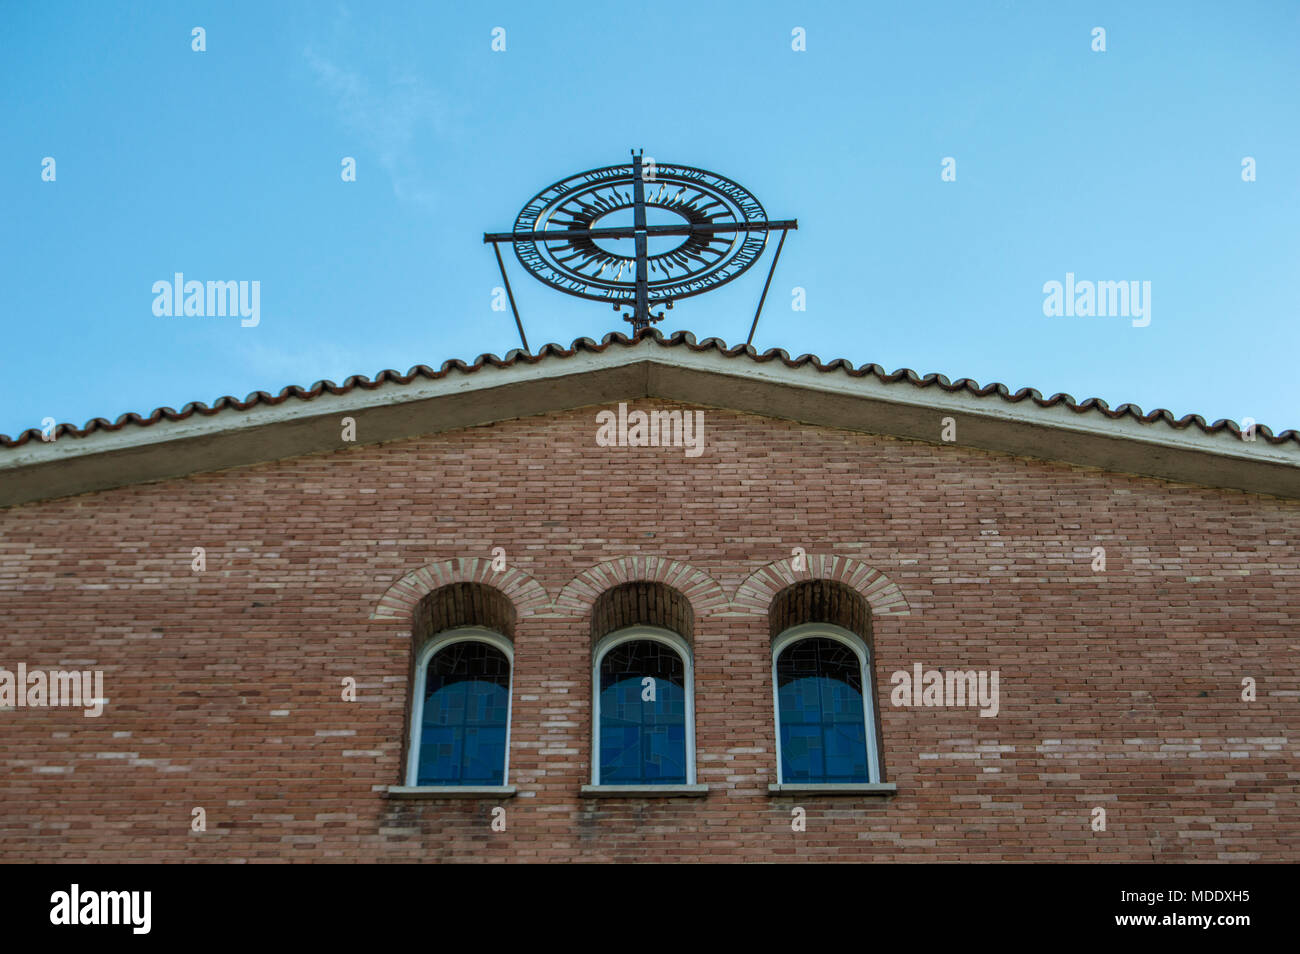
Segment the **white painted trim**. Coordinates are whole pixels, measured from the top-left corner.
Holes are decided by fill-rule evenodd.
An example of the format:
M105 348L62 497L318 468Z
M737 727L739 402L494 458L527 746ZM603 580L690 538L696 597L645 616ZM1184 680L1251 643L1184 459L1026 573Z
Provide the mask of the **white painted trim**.
M897 785L893 783L779 783L768 785L769 795L792 794L882 796L890 796L897 793Z
M981 397L965 390L946 392L936 384L922 387L904 378L887 383L872 375L854 377L843 371L825 372L809 364L793 369L778 360L762 363L727 357L716 351L693 352L679 346L645 355L618 356L628 362L637 358L671 368L692 368L732 377L740 381L762 381L778 385L885 402L941 412L946 411L1097 436L1116 437L1160 446L1175 447L1255 461L1270 460L1295 466L1300 457L1294 444L1272 445L1260 438L1248 443L1224 430L1210 435L1193 425L1181 430L1161 421L1146 424L1128 416L1113 420L1096 409L1081 413L1059 404L1049 408L1040 407L1030 398L1011 403L993 391ZM892 433L888 426L863 428L868 433ZM719 385L719 394L727 394L726 385ZM1014 394L1020 389L1008 386L1009 393Z
M404 799L473 798L503 798L514 797L517 791L515 786L465 786L441 785L439 786L389 786L386 791L389 797Z
M634 640L652 640L668 645L682 658L684 666L686 715L686 786L694 786L696 782L695 749L695 723L693 669L693 655L690 644L683 637L669 630L640 625L609 633L598 641L593 657L592 672L592 756L591 787L603 790L612 788L600 784L600 665L604 655L617 645ZM633 788L655 787L655 782L626 787ZM663 783L679 787L681 783Z
M651 798L702 797L707 796L710 787L705 784L682 784L671 783L660 785L651 784L637 785L583 785L579 792L583 797L598 798Z
M520 380L550 380L612 365L621 366L646 360L644 355L625 348L614 356L582 352L571 357L501 368L487 364L472 372L451 369L447 375L434 379L419 377L405 385L390 381L371 389L358 386L344 395L325 391L311 399L292 397L276 405L260 403L240 412L229 408L212 415L194 414L182 421L163 418L148 426L130 425L116 431L98 430L81 438L65 436L50 442L34 441L17 448L0 448L0 468L23 466L29 463L145 446L292 421L359 413L365 410L458 394L479 392Z
M876 689L872 675L870 651L862 638L846 629L826 623L809 623L795 626L783 632L773 643L771 653L771 665L776 757L777 785L784 789L788 786L784 781L781 746L779 688L777 681L777 662L782 651L798 641L811 638L828 638L848 646L858 656L863 687L862 694L868 765L868 779L866 784L875 785L881 783L873 703ZM793 785L804 785L823 790L829 783L789 783ZM858 787L861 783L841 783Z
M928 409L961 413L1085 434L1121 438L1159 446L1181 448L1251 461L1271 461L1295 466L1299 455L1294 445L1272 445L1261 439L1247 443L1225 431L1210 435L1193 426L1180 430L1160 421L1148 425L1129 417L1112 420L1096 410L1081 414L1061 405L1043 409L1029 399L1012 404L993 392L980 398L967 391L945 392L936 385L922 388L906 380L886 383L873 376L853 377L844 372L823 372L810 365L792 369L777 361L762 363L739 357L729 358L716 351L694 352L682 345L667 347L647 339L635 346L613 346L598 354L584 351L565 358L555 358L501 368L486 364L474 372L454 371L438 379L417 378L407 385L388 382L373 389L357 387L343 396L325 392L312 399L291 398L277 405L258 404L246 411L225 410L214 415L196 414L182 421L161 420L146 427L130 425L118 431L98 431L81 438L64 437L52 442L35 441L0 453L0 469L16 468L39 462L145 446L292 421L341 415L450 395L480 392L519 381L554 380L598 370L646 363L662 367L705 371L740 382L754 381ZM867 429L876 433L891 433L887 425ZM551 408L542 406L532 413L543 413ZM726 383L720 382L720 393L726 393Z
M589 352L505 368L486 365L475 372L453 372L433 381L420 377L404 386L389 381L372 390L359 387L343 395L323 393L310 400L292 398L280 404L257 404L246 411L223 411L214 415L194 415L183 421L160 420L144 429L133 425L113 433L100 430L85 437L31 442L0 454L0 469L112 450L118 450L315 417L340 415L456 394L475 393L518 381L554 380L599 369L647 363L663 367L702 370L739 381L759 381L910 406L982 416L1080 433L1123 438L1165 447L1179 447L1247 460L1271 460L1294 467L1297 457L1296 447L1263 441L1247 442L1226 432L1207 434L1194 426L1182 431L1161 421L1148 425L1127 417L1113 421L1098 411L1080 413L1061 406L1043 409L1029 399L1013 404L995 394L976 396L968 391L944 391L934 385L923 388L905 380L886 383L873 376L853 377L843 372L822 372L811 365L790 369L778 360L766 363L722 355L715 351L694 352L683 346L667 347L647 341L634 346L610 347L600 355ZM887 425L878 433L890 433Z
M435 380L418 377L405 386L391 382L338 395L326 392L313 399L288 398L280 403L154 423L0 449L0 507L233 468L261 462L343 450L338 421L350 414L361 424L358 447L581 407L600 407L616 399L651 397L869 434L880 434L942 446L938 423L945 412L960 417L962 430L956 445L1034 459L1060 461L1107 471L1292 498L1300 497L1300 443L1244 440L1225 430L1209 435L1196 426L1179 429L1163 421L1144 423L1128 416L1113 420L1096 410L1080 413L1060 404L1047 409L1028 399L1013 403L994 393L979 397L963 389L952 392L903 380L886 383L878 378L756 360L644 339L634 345L611 345L601 354L586 352L500 368L487 364L472 374L454 370Z
M494 788L508 788L511 727L512 718L514 662L513 647L509 640L500 634L480 627L462 627L438 634L423 647L417 659L412 688L411 722L408 728L408 756L405 776L406 784L400 788L426 790L451 788L456 786L421 786L417 785L420 743L419 732L421 726L428 664L434 654L450 645L460 642L485 642L506 654L510 671L508 688L505 751L502 785Z

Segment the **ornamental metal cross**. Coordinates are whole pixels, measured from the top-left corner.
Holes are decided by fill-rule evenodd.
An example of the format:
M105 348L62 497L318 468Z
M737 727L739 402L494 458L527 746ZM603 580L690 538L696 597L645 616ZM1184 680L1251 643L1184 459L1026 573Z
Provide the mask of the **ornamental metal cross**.
M631 167L608 167L579 174L548 187L523 208L512 232L484 234L484 242L492 244L525 352L529 349L498 245L511 242L522 265L539 280L571 295L611 303L616 310L631 306L631 313L622 315L637 333L665 317L650 310L655 303L672 308L675 299L696 295L730 281L758 260L770 231L782 232L746 343L752 339L787 232L798 228L797 220L769 220L757 199L736 183L699 168L645 162L642 151L633 151ZM595 227L598 219L631 208L633 220L631 226ZM682 244L652 256L647 249L650 238L682 237ZM663 225L647 225L648 207L674 214L682 222ZM635 250L630 258L598 243L633 240ZM647 199L647 182L657 190Z

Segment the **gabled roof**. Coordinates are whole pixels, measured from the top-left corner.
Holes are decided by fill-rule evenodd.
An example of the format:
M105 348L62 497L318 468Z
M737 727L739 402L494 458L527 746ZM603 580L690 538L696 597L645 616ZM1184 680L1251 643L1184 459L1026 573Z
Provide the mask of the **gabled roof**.
M573 408L649 396L939 444L944 416L957 420L957 444L1168 479L1300 498L1300 432L1291 429L1275 435L1262 424L1248 441L1234 422L1188 415L1180 419L1161 408L1145 414L1132 403L1111 409L1104 401L1006 388L904 369L890 373L874 363L856 368L841 358L825 363L809 354L792 359L785 350L758 351L680 332L668 337L649 329L632 338L614 332L598 343L583 337L567 348L549 343L535 354L482 355L471 364L453 359L436 370L420 364L403 375L393 371L279 391L184 405L181 411L159 407L148 417L126 413L113 422L98 417L80 429L60 423L49 442L34 428L12 440L0 434L0 506L341 448L339 417L357 418L357 443L369 444Z

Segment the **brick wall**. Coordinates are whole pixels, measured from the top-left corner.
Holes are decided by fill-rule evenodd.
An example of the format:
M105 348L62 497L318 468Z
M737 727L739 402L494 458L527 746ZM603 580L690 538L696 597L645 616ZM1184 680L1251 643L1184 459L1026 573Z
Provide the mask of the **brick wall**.
M101 718L55 708L0 711L0 856L5 860L900 860L1298 860L1300 830L1297 620L1300 616L1300 503L704 409L705 454L688 459L680 448L598 448L594 408L0 510L0 594L8 611L0 665L103 670L108 703ZM583 799L578 789L589 780L592 608L605 590L639 580L660 581L690 600L695 660L698 778L712 789L700 799ZM510 598L515 652L510 799L402 801L384 795L400 779L414 611L438 585L483 582ZM899 792L893 798L768 795L775 776L770 655L772 599L802 578L836 580L868 606L883 759ZM890 673L922 666L1000 671L1001 711L890 705ZM1241 701L1243 677L1257 680L1257 701ZM806 809L807 831L791 831L793 807ZM207 831L190 831L193 808L206 810ZM193 547L206 548L206 570L192 571ZM342 700L344 678L357 680L357 702ZM496 806L506 808L506 831L490 828ZM793 548L806 549L808 569L793 570ZM492 569L492 548L505 548L506 570ZM1106 831L1092 830L1095 807L1106 809ZM1105 547L1106 570L1093 571L1094 547ZM679 406L639 400L642 410Z
M417 655L428 639L450 629L473 626L490 629L513 641L517 612L513 603L501 590L481 583L457 582L447 584L429 592L420 599L413 612L413 656Z
M832 579L809 579L789 585L772 599L769 615L770 632L774 639L790 628L801 624L817 622L830 623L857 635L871 648L870 606L863 597L846 584Z
M661 582L640 580L617 585L604 592L596 599L592 609L592 648L602 636L632 626L642 624L668 629L684 638L689 643L693 642L694 626L694 614L689 601L683 594Z

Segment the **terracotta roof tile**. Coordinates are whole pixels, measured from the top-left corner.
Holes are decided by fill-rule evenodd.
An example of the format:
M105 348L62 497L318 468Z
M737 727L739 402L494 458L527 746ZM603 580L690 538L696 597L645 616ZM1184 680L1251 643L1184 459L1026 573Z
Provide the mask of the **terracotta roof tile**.
M66 423L55 426L54 436L84 437L96 431L118 431L130 425L145 427L163 420L184 420L195 414L211 416L230 410L247 410L259 404L278 405L292 398L310 400L326 392L340 396L359 388L372 390L388 383L407 384L419 377L437 380L454 370L471 373L487 365L503 368L571 357L581 352L601 353L615 345L626 346L648 337L665 347L683 347L695 352L715 350L732 360L743 356L760 363L779 361L791 369L809 365L823 373L842 372L852 377L874 377L886 384L905 380L919 388L937 387L946 392L966 391L981 397L995 394L1010 404L1030 400L1044 409L1062 405L1079 414L1098 412L1113 420L1128 416L1147 424L1161 421L1178 430L1194 427L1209 435L1225 430L1240 438L1239 424L1222 418L1209 425L1202 416L1191 414L1178 418L1163 408L1144 414L1139 406L1127 402L1113 409L1096 397L1077 402L1068 394L1057 393L1046 399L1035 389L1025 387L1013 393L1004 385L996 382L983 386L966 377L951 382L945 375L931 373L923 376L905 368L889 373L876 363L855 367L843 358L823 363L816 355L804 354L792 359L784 349L770 349L761 353L748 344L729 347L720 339L711 337L697 342L692 334L681 330L668 337L651 328L632 338L617 332L606 335L599 343L589 338L576 339L568 348L553 343L544 345L535 355L512 349L502 358L492 354L481 354L471 365L459 360L445 361L437 371L426 365L416 365L404 375L390 369L379 372L372 380L363 375L350 376L339 386L328 380L317 381L310 389L290 385L274 395L264 391L253 392L242 401L232 396L223 396L209 406L200 402L187 403L179 412L169 407L158 408L146 417L131 412L111 422L104 418L90 419L82 429ZM1256 434L1270 444L1300 443L1300 431L1289 429L1275 435L1266 425L1256 424ZM21 432L16 439L0 434L0 447L14 448L41 438L42 430L34 428Z

